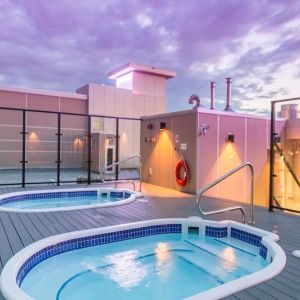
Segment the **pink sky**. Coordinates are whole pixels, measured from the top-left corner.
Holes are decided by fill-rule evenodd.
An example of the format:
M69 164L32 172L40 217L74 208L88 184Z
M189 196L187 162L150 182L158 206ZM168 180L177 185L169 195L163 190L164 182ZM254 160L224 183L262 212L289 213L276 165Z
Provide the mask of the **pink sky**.
M235 109L258 113L264 113L269 106L269 100L300 95L298 88L300 84L300 6L299 1L255 0L215 0L205 1L193 0L183 1L171 0L127 1L109 0L88 0L82 1L60 0L22 0L0 0L0 85L71 91L88 82L114 84L105 77L108 71L128 61L156 66L177 71L177 77L168 82L169 111L189 108L186 100L191 94L198 93L208 107L209 89L209 81L214 79L217 83L216 95L219 108L223 108L225 99L225 77L229 76L233 77L233 105Z

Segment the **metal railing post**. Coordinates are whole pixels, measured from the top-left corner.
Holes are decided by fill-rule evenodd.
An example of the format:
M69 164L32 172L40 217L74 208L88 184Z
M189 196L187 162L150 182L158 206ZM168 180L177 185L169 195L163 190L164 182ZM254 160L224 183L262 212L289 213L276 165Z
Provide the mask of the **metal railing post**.
M109 181L105 181L103 177L104 173L104 171L110 168L116 167L125 162L134 158L138 158L139 160L139 172L140 176L139 181L139 192L141 192L142 188L141 170L142 164L142 159L140 155L139 154L135 154L123 160L118 162L114 162L114 163L104 167L100 172L100 179L103 183L107 183L110 182L110 183L114 182L118 183L119 182L131 182L133 185L135 191L135 184L133 180L123 180Z
M91 150L92 150L91 143L91 137L92 139L91 130L91 116L88 116L88 136L87 140L88 144L88 162L87 160L88 166L88 185L90 185L91 181Z
M57 162L56 160L57 166L57 184L58 186L60 185L60 181L61 161L61 134L61 115L59 112L57 115L57 134Z
M250 202L250 219L249 224L254 224L255 223L254 218L254 170L252 165L250 162L246 162L241 164L235 168L226 173L205 187L201 189L198 193L197 201L198 207L200 211L203 215L208 215L219 214L224 212L237 210L241 211L242 215L243 223L245 223L245 212L243 207L241 206L228 207L226 208L212 211L208 211L206 212L201 209L200 202L202 195L207 191L222 181L234 174L240 170L245 167L249 167L249 168L251 172L251 181Z
M116 151L115 160L116 158L115 162L118 162L119 160L119 118L116 118ZM118 178L119 174L118 176L119 169L118 165L116 165L115 172L116 172L115 177L116 181L118 181Z
M27 164L26 157L26 136L28 133L26 130L26 119L27 115L26 110L23 110L22 113L22 122L23 120L22 128L22 132L20 132L22 135L22 161L20 161L22 164L22 187L25 187L26 183L26 162Z
M271 212L273 209L273 204L274 186L274 163L275 159L274 144L274 138L275 134L274 130L275 124L274 125L275 117L275 102L272 102L271 105L271 111L270 130L270 165L269 192L269 211Z

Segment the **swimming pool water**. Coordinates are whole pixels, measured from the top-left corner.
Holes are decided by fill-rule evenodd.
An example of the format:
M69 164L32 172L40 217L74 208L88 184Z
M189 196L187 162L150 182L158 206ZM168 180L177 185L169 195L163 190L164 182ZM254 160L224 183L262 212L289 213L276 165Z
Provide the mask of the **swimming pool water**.
M128 191L118 190L84 190L48 192L42 192L30 194L20 194L22 195L4 197L4 199L0 200L0 209L6 209L35 211L36 210L41 210L78 207L80 208L84 206L107 206L119 203L123 200L129 199L134 194Z
M106 203L121 200L117 198L100 197L96 196L82 196L80 197L71 197L57 198L53 198L33 199L29 200L17 201L9 203L3 205L3 207L15 208L26 209L57 208L62 207L75 206L90 205Z
M219 238L204 236L196 234L176 234L163 234L134 239L97 246L84 248L63 253L44 260L32 269L26 276L22 282L21 287L31 298L47 300L54 299L58 300L101 299L182 299L262 269L269 263L259 255L259 248L231 237Z

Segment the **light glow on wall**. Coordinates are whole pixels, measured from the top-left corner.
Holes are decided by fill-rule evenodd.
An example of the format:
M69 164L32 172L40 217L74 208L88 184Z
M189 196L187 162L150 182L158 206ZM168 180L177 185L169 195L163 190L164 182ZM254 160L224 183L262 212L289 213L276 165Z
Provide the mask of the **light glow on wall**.
M121 88L129 90L133 90L133 72L130 72L116 79L116 86L117 88Z
M241 163L241 159L240 158L235 144L231 143L225 143L222 149L219 157L220 161L221 164L228 167L228 170L231 169Z
M39 141L38 134L37 136L36 132L32 131L29 135L28 139L29 139L30 142L35 142Z
M82 150L83 143L81 139L79 138L75 138L73 142L73 150L78 151Z

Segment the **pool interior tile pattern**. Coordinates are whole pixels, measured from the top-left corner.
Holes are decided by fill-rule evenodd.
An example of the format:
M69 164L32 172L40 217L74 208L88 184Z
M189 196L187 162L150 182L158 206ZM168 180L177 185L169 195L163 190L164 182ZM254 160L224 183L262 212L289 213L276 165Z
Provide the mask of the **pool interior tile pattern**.
M39 251L32 256L28 258L20 268L17 275L16 282L19 287L26 275L38 264L46 259L64 252L82 248L100 245L110 243L158 234L178 233L182 233L182 224L164 224L162 225L155 225L136 228L101 234L85 237L68 240L54 245L49 246ZM261 237L235 228L231 228L231 237L236 238L250 244L260 247L259 254L266 260L268 248L261 244ZM228 230L226 226L221 228L209 226L205 226L205 235L213 237L226 237Z
M58 198L79 197L87 197L85 196L93 197L97 197L99 191L95 190L91 190L93 191L77 191L59 192L55 192L37 193L21 195L13 196L5 198L4 199L0 201L0 206L3 206L10 203L15 202L27 200L36 200L53 198L57 199ZM111 199L128 199L131 195L132 194L128 192L118 191L111 191L109 192L104 192L102 193L107 193L109 194Z

